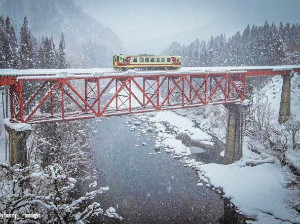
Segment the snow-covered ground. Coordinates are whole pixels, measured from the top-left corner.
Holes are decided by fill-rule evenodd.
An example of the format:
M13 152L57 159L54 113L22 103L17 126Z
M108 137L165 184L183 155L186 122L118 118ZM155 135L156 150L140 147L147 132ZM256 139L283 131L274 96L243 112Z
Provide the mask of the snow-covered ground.
M203 186L203 181L206 186L211 186L218 192L222 192L238 207L239 211L248 217L254 219L249 223L260 223L264 224L283 223L300 223L300 214L293 207L297 198L300 198L300 191L299 187L292 187L294 176L291 172L288 167L281 167L280 162L271 154L266 153L258 154L251 151L247 148L247 141L251 141L246 136L244 140L243 159L233 164L228 165L218 164L204 164L189 157L190 153L190 148L184 145L181 140L177 139L175 135L182 133L200 141L209 142L212 144L210 135L207 135L204 131L210 132L224 141L226 134L224 127L206 128L212 122L202 121L212 119L212 117L205 119L198 114L196 119L194 113L197 109L191 113L186 110L182 110L178 112L160 112L153 115L149 120L154 123L158 133L156 147L163 147L177 157L182 157L181 161L186 165L198 170L199 178L199 186ZM282 78L278 76L273 78L260 92L264 94L275 114L278 114L281 94ZM300 121L300 76L298 75L292 78L292 99L291 106L293 115ZM299 168L300 154L300 150L296 151L288 148L287 159ZM272 120L273 124L278 125L278 117L275 116ZM198 121L201 129L195 127L194 121ZM166 128L172 126L171 132ZM254 93L256 98L258 93ZM299 142L299 136L297 136Z

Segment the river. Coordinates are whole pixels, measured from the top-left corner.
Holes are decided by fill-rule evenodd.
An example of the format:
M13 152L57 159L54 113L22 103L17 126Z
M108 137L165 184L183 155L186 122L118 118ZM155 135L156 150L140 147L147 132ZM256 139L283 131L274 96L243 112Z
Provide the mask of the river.
M90 140L92 144L95 158L94 164L101 174L98 181L100 186L109 186L109 191L98 198L98 199L104 209L113 206L124 219L121 223L232 223L244 223L244 219L231 207L229 202L212 190L204 186L197 185L198 181L198 177L195 170L184 166L180 161L171 157L171 155L163 151L156 153L154 149L156 133L154 132L141 133L142 127L137 126L135 131L131 130L132 125L136 119L134 116L124 116L122 117L115 117L96 119L88 121ZM93 222L106 223L117 223L117 220L100 217L93 219Z

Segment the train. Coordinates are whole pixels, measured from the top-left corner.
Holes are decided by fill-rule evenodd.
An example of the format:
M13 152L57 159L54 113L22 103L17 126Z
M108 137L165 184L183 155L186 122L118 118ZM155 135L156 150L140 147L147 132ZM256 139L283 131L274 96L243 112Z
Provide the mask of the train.
M116 69L122 70L135 69L144 69L148 70L161 69L168 70L175 69L179 69L181 66L181 56L161 55L149 55L145 54L135 55L124 55L120 54L118 55L114 55L113 58L113 67Z

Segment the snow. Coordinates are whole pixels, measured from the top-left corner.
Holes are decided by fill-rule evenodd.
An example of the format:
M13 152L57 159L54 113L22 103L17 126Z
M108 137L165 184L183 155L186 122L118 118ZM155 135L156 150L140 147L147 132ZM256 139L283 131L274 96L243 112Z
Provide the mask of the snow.
M191 149L183 144L182 141L172 134L170 132L164 124L166 123L172 127L172 131L179 135L184 134L188 135L192 139L196 140L206 145L213 146L212 137L200 129L195 127L193 122L187 118L179 115L174 112L170 111L160 111L162 112L155 113L153 117L149 118L149 121L153 123L156 128L158 135L155 147L156 148L164 147L166 152L171 152L177 157L191 155Z
M116 213L116 209L113 207L109 207L111 208L107 209L105 215L110 218L115 218L120 220L121 221L124 219Z
M249 70L253 70L258 69L262 70L266 69L276 71L282 71L295 69L299 69L300 65L284 65L280 66L249 66L233 67L235 66L227 67L183 67L175 71L166 71L162 70L152 71L147 71L129 70L124 72L120 72L112 68L100 68L78 69L29 69L25 70L7 69L0 69L0 76L19 76L18 79L34 79L57 78L62 78L66 77L70 78L75 77L102 77L125 76L132 76L149 75L168 74L172 75L185 74L188 72L189 74L210 73L218 73L222 72L231 73L244 73Z
M225 151L221 151L220 154L223 158L224 156Z
M286 153L286 158L289 163L293 165L296 169L300 170L300 150L296 151L297 150L288 150Z
M11 119L7 118L5 119L4 120L4 124L10 128L16 131L23 131L32 130L32 129L31 125L30 125L26 123L17 123L19 122L14 123L10 122L10 120Z
M262 214L270 214L278 220L272 223L282 223L282 220L294 223L300 223L300 217L295 210L287 207L287 199L291 197L297 197L294 191L285 188L286 185L285 176L282 169L277 164L263 164L253 167L247 166L243 166L243 161L229 165L211 164L200 165L200 170L205 172L204 177L208 179L211 184L216 188L222 188L226 197L231 198L231 200L245 215L256 219L260 216L259 223L270 223L269 216L265 217Z
M156 113L154 117L150 118L151 123L152 122L166 122L170 124L175 128L174 130L179 132L182 133L188 134L192 139L195 139L201 141L205 141L205 143L207 143L211 144L212 138L212 137L200 129L194 127L194 123L189 119L187 117L183 117L171 111L162 111L157 113Z
M176 139L173 135L165 133L159 133L157 137L162 139L162 140L159 145L163 147L168 148L166 151L169 152L173 152L176 156L189 155L191 154L189 147L186 147L181 141L181 140Z

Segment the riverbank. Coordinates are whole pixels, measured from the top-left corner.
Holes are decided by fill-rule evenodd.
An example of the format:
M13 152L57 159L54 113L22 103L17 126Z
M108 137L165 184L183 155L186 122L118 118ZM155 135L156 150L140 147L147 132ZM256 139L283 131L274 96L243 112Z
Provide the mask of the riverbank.
M175 137L184 132L190 135L191 139L200 138L193 132L191 127L186 128L186 124L191 125L192 119L187 116L184 117L174 112L167 111L158 113L147 119L155 123L154 124L161 134L158 137L156 144L170 152L176 157L181 157L181 161L185 163L185 165L198 170L199 180L199 185L211 186L218 192L225 195L233 203L238 207L239 212L243 213L249 218L255 220L250 222L263 223L300 223L300 216L293 206L295 205L293 199L299 198L299 189L293 189L289 188L290 182L296 179L287 167L282 168L278 160L270 155L266 154L257 154L250 151L246 145L247 139L244 144L243 159L233 164L227 165L217 164L213 163L209 164L205 164L190 157L189 149L187 146L181 147L182 142ZM171 125L175 131L172 133L164 133ZM182 121L185 125L178 124L178 121ZM177 144L169 144L174 141ZM203 142L208 139L202 138Z

